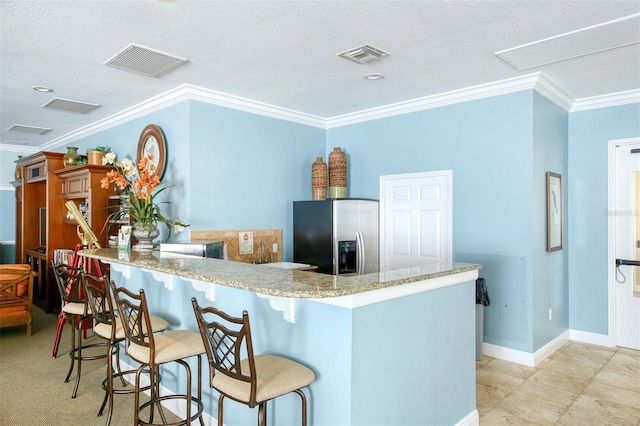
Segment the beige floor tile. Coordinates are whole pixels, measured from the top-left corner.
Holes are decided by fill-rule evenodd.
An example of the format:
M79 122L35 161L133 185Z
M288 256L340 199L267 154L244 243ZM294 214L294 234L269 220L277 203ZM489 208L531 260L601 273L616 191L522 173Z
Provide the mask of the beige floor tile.
M589 380L552 371L544 370L539 370L531 376L528 380L545 385L556 388L564 389L568 391L579 393L591 382Z
M479 417L479 426L485 426L508 425L519 426L531 424L527 419L523 419L508 413L503 412L495 409L491 409Z
M494 358L487 356L483 356L481 360L477 361L476 362L476 369L482 368L487 364L493 360L494 360Z
M557 361L563 362L585 367L599 370L603 366L607 363L612 356L605 358L595 354L582 354L571 352L564 352L558 351L553 355L552 360Z
M479 413L482 414L492 407L506 396L508 392L501 390L497 388L481 384L476 384L476 407Z
M618 351L603 368L602 370L614 372L619 374L640 376L640 357L630 353Z
M599 369L587 367L582 365L573 363L570 361L563 361L555 358L546 360L547 362L540 364L538 368L576 377L589 380L593 379L597 373Z
M621 354L628 355L638 358L640 358L640 350L635 350L627 348L618 348L618 349L617 353Z
M519 396L520 395L509 394L501 401L495 405L495 409L512 415L519 418L526 419L532 424L546 425L553 424L565 410L565 408L548 403L534 400Z
M570 342L533 368L487 357L476 363L476 384L477 405L481 426L518 425L563 425L598 426L619 425L640 426L640 351L623 348L607 348L575 342Z
M562 347L559 351L584 356L589 356L600 359L604 360L608 360L617 352L618 348L611 348L581 343L574 342L570 342Z
M476 371L476 381L477 383L496 388L507 393L510 392L523 382L524 380L519 378L500 373L483 368Z
M549 403L560 407L565 408L572 404L575 399L580 393L577 391L571 391L564 389L545 385L528 380L516 388L511 394L520 396L524 398L546 403Z
M569 408L566 413L574 417L585 417L591 420L587 424L602 424L637 425L640 421L640 413L636 407L631 407L612 402L600 400L587 396L581 394Z
M498 359L493 359L492 361L486 364L484 368L488 370L497 372L522 379L527 379L538 370L536 368L523 365Z
M640 411L640 392L638 392L594 381L593 381L584 390L583 395L588 396L601 401L606 401L628 406L633 407L639 411Z
M602 370L595 376L594 381L622 388L631 390L636 392L640 392L640 375L628 375L611 372L606 370Z
M618 422L613 419L605 417L599 418L592 418L585 415L583 411L575 412L567 409L561 416L555 424L555 426L619 426L623 424Z

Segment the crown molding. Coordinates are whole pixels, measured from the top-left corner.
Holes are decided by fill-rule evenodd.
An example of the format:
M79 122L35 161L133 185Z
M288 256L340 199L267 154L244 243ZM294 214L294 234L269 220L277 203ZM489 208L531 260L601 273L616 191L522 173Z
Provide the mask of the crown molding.
M541 73L538 72L519 77L502 80L461 89L411 100L328 118L326 128L332 128L413 112L440 107L448 105L476 100L535 88L538 83Z
M2 144L1 146L0 144L0 152L13 152L19 154L27 154L29 155L37 152L41 150L40 148L22 146Z
M565 110L570 111L575 100L565 92L557 85L544 75L541 72L538 81L535 87L535 90Z
M625 105L635 103L640 103L640 89L635 89L633 90L625 91L604 95L577 99L574 103L570 111L573 112L582 111L607 107Z
M232 95L196 86L189 85L185 85L188 89L190 100L194 100L243 111L302 124L322 128L326 128L326 119L321 117L293 110L272 105L253 100Z
M188 84L184 84L140 103L111 116L76 130L39 146L38 150L50 150L125 123L184 101L191 100L199 101L229 108L299 123L311 126L325 128L325 119L315 116L243 98Z
M193 100L324 129L334 128L367 121L491 97L526 90L535 90L569 112L573 112L640 102L640 89L574 100L541 72L537 72L522 76L479 85L443 93L359 111L329 118L320 117L188 84L184 84L140 103L111 116L81 128L34 148L0 145L0 151L30 154L40 151L52 150L64 145L125 123L184 101Z

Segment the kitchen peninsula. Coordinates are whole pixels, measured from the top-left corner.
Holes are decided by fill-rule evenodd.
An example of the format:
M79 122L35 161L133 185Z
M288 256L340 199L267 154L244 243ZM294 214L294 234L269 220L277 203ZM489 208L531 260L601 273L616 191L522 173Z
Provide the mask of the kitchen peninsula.
M135 252L121 256L115 249L83 250L82 256L98 259L111 265L111 278L119 285L134 291L144 288L149 300L150 310L166 317L174 328L197 329L190 303L191 297L196 297L201 305L211 305L236 315L246 308L251 318L255 352L286 355L307 365L316 372L316 381L305 391L310 401L309 425L438 424L478 424L475 402L475 283L480 265L455 263L451 265L428 265L400 270L353 276L336 276L214 259L161 258L159 253L140 255ZM271 404L270 424L299 424L299 398L288 396ZM225 402L225 422L230 425L254 423L256 413L242 405ZM207 415L216 418L217 395L205 386L203 397ZM163 374L163 385L167 391L177 392L177 383L172 374ZM393 404L388 403L390 394L395 395ZM203 372L203 383L207 383L207 374Z

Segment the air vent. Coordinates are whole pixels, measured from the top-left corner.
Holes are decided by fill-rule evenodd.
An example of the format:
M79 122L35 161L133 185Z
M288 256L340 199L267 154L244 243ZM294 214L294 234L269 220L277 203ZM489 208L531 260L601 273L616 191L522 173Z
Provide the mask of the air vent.
M389 53L382 50L369 45L363 45L358 47L347 50L336 54L337 55L358 63L363 64L380 59L381 58L390 55Z
M15 124L6 130L34 134L43 135L51 131L53 129L26 125Z
M117 68L153 77L157 77L189 61L188 60L177 57L135 44L131 44L121 52L109 60L104 64Z
M95 104L59 98L54 98L42 106L42 108L67 112L81 114L85 114L101 106L99 104Z

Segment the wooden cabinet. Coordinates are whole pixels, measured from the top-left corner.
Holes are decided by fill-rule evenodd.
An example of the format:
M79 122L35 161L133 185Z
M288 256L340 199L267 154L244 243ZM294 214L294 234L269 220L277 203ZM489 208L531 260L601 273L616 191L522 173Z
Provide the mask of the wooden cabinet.
M23 228L22 219L22 211L23 207L22 200L22 180L18 180L10 183L15 187L15 212L16 224L15 247L15 262L20 263L23 261L21 256L22 250L22 236L19 230Z
M60 299L50 266L56 249L74 249L81 241L77 232L77 221L69 214L65 203L71 199L83 213L103 247L107 247L107 229L103 228L108 214L107 205L109 197L114 192L100 188L100 180L109 171L110 167L86 165L64 168L63 163L63 153L40 152L18 160L18 165L21 169L21 180L13 182L16 194L16 262L30 264L37 273L37 289L34 293L33 303L48 312L60 312Z
M13 183L16 188L16 263L29 263L36 262L39 269L38 286L39 292L34 295L33 303L48 312L57 312L60 308L60 298L50 268L45 267L53 260L53 248L59 243L61 236L60 224L54 220L60 210L61 198L59 183L54 171L63 167L63 153L39 152L30 156L21 158L17 163L21 170L21 180Z
M107 247L108 235L106 223L109 212L109 199L113 191L102 189L100 181L113 168L104 166L83 165L63 169L55 172L60 181L61 203L60 215L57 219L63 226L65 234L73 236L71 249L80 242L76 228L78 224L65 206L66 201L72 200L87 222L89 226L93 231L102 247Z

